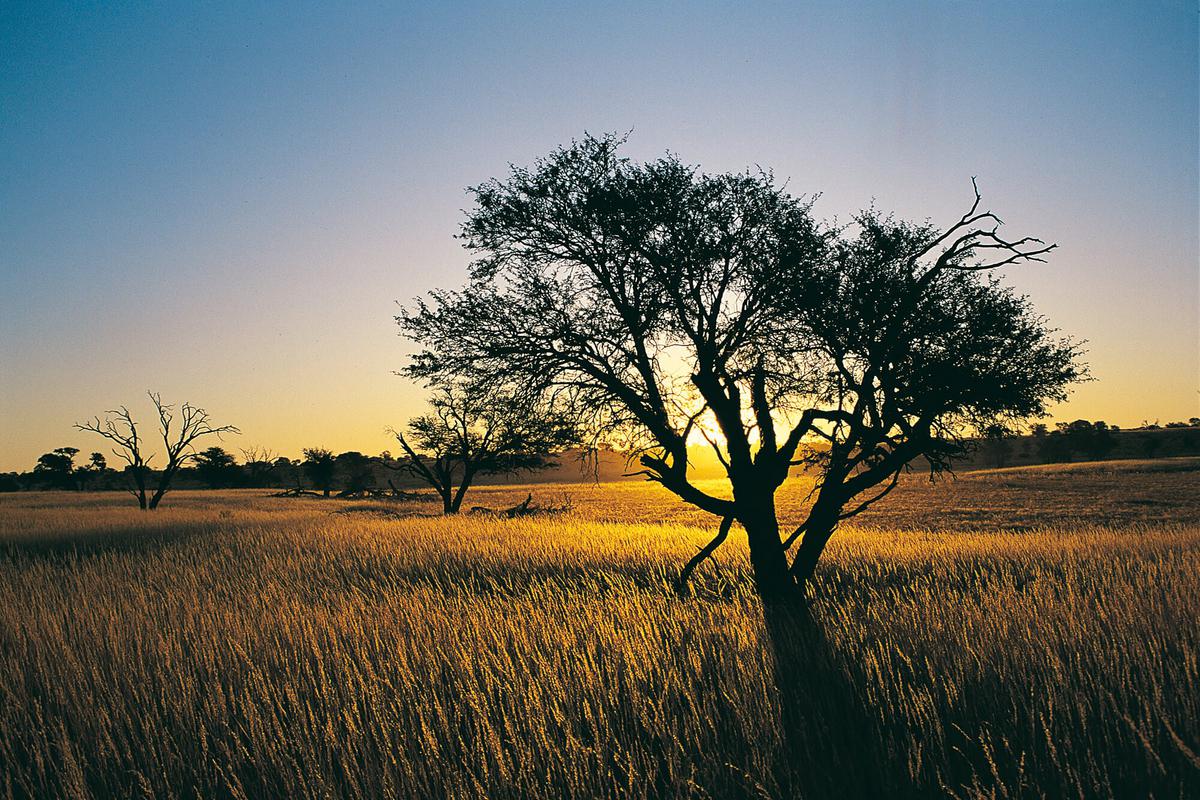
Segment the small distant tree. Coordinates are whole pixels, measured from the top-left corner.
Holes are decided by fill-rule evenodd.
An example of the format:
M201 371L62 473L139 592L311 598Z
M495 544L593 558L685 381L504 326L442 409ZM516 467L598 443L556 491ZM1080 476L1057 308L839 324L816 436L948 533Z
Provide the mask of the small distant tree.
M86 489L95 480L102 477L108 470L105 456L99 452L93 452L90 455L88 464L80 467L75 471L77 483L81 490Z
M1100 460L1104 458L1112 451L1116 443L1106 424L1102 420L1094 423L1087 420L1080 419L1069 423L1059 423L1056 427L1066 440L1071 450L1083 454L1088 460Z
M152 477L150 463L156 454L145 452L145 444L128 409L124 406L108 411L103 419L98 416L88 422L75 424L76 429L95 433L114 443L113 453L126 462L126 473L131 479L130 493L137 499L141 510L155 510L169 489L179 470L197 457L194 446L197 441L208 436L215 436L219 439L226 433L241 433L234 425L215 426L206 410L186 402L178 407L164 403L158 393L147 392L158 415L158 431L162 439L166 461L152 494L148 488Z
M210 488L228 488L236 483L238 470L236 459L220 446L212 446L197 454L194 460L194 466L198 478Z
M430 412L409 421L404 432L392 431L406 457L399 467L431 486L441 498L445 515L458 513L468 490L479 474L512 473L544 469L557 463L554 456L577 440L575 429L569 417L549 404L531 405L519 401L513 394L494 387L484 388L453 383L438 387L429 402Z
M243 457L245 478L247 485L254 487L260 487L268 485L276 468L276 455L266 447L255 447L244 448L240 451Z
M1103 421L1095 421L1093 425L1092 433L1086 444L1086 452L1091 460L1103 460L1111 454L1117 443L1112 433L1113 429Z
M332 452L325 448L305 448L303 452L304 458L301 468L315 489L322 491L323 495L328 497L333 486L336 470L336 464Z
M294 485L297 489L301 488L302 471L299 463L280 455L271 462L273 480L279 482L275 485Z
M71 447L60 447L39 457L33 471L35 476L46 485L53 488L64 489L76 488L74 457L78 454L79 449Z
M1142 435L1138 437L1139 442L1143 455L1148 459L1152 459L1156 457L1162 445L1161 437L1157 435Z
M338 455L334 460L342 474L344 490L351 493L361 492L371 487L375 479L372 459L359 451L348 451Z
M993 424L985 427L982 443L982 450L989 463L996 468L1006 467L1013 451L1013 447L1011 439L1011 431L1003 425Z
M1068 462L1072 460L1072 446L1068 438L1060 430L1054 430L1037 440L1037 450L1040 461L1044 463L1055 463Z
M1038 439L1045 437L1048 433L1048 429L1046 423L1035 423L1030 428L1030 435Z

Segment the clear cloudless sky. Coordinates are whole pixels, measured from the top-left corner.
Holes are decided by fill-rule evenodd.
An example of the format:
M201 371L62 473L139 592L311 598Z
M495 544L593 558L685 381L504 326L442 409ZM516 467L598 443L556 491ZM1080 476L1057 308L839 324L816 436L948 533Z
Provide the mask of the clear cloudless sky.
M231 446L265 445L294 457L304 445L376 453L392 445L384 430L421 409L422 391L393 374L410 350L394 326L395 303L464 280L467 257L453 238L468 200L463 188L531 160L582 133L632 130L627 153L645 159L669 149L710 171L769 166L798 193L822 192L818 213L841 218L872 203L906 217L951 222L969 205L971 175L1014 236L1032 234L1060 243L1050 263L1009 271L1008 278L1062 331L1087 340L1094 382L1079 387L1055 419L1100 418L1125 426L1200 416L1198 333L1198 35L1195 3L1147 0L1125 3L412 3L8 3L0 4L0 469L30 469L39 454L59 445L101 450L99 439L71 430L72 423L122 403L147 416L146 388L196 403L245 431Z

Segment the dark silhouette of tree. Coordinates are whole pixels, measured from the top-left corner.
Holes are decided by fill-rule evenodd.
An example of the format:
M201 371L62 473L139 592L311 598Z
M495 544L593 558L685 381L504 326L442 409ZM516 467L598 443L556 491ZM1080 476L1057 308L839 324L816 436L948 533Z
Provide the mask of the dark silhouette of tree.
M305 448L303 452L304 458L301 468L315 489L322 491L324 496L328 497L333 486L336 470L336 465L332 452L324 448Z
M1143 434L1138 437L1139 442L1143 455L1148 459L1154 459L1160 450L1162 445L1162 441L1160 436L1152 434Z
M1013 452L1012 435L1010 430L1003 424L991 424L984 429L981 448L988 461L993 467L1000 468L1006 467Z
M197 454L194 460L194 467L198 478L211 488L228 488L236 483L239 471L236 459L224 449L218 446L212 446Z
M163 403L159 394L148 392L158 414L158 430L163 442L166 463L158 475L158 480L152 495L148 488L151 475L150 463L155 454L144 455L143 450L145 444L129 411L125 406L107 412L103 420L98 416L88 422L75 424L76 429L95 433L107 439L115 445L113 453L125 461L132 485L128 490L138 499L139 507L144 510L155 510L169 489L180 469L196 458L195 441L208 436L217 436L219 440L225 433L240 433L238 428L231 425L215 426L206 410L186 402L177 407Z
M1038 458L1044 463L1058 463L1071 461L1073 453L1071 441L1060 430L1054 430L1037 440Z
M79 452L78 448L68 447L60 447L39 457L33 471L34 475L45 485L53 488L64 489L72 489L77 487L75 476L77 471L74 464L74 458Z
M302 469L300 467L300 463L283 456L279 456L272 461L272 473L282 485L294 485L297 490L301 488Z
M336 456L335 462L342 474L343 488L345 492L352 494L361 492L369 488L374 484L375 478L372 459L359 451L348 451Z
M243 456L245 479L248 486L255 487L262 487L268 485L272 474L276 468L276 456L269 448L256 446L239 450Z
M1106 457L1115 447L1116 443L1107 426L1103 421L1093 422L1081 419L1068 423L1058 423L1057 428L1064 438L1068 447L1071 451L1083 454L1088 460L1100 460Z
M99 452L93 452L90 455L88 464L82 466L75 470L75 474L78 485L81 490L87 489L95 479L103 477L108 470L105 456Z
M947 229L898 221L873 210L861 213L850 227L831 227L813 219L810 201L792 196L766 172L707 175L669 155L642 165L619 156L619 137L586 137L507 177L478 185L460 238L476 257L468 286L458 291L436 291L396 318L404 333L423 346L404 371L416 380L459 380L520 387L522 409L547 400L576 408L592 442L615 442L638 459L641 474L722 520L736 520L746 532L757 591L767 599L799 599L835 527L886 495L910 463L921 458L933 475L948 469L970 436L990 425L1044 414L1048 402L1064 398L1066 385L1085 376L1076 344L1056 337L1027 301L987 275L991 269L1039 260L1054 247L1033 238L1005 239L997 216L982 209L978 190L969 211ZM793 532L781 535L774 494L796 466L808 466L818 477L806 518ZM732 497L709 493L689 479L688 443L707 438L726 470Z
M1092 427L1092 433L1087 442L1085 450L1092 460L1103 460L1111 454L1117 443L1112 431L1116 429L1110 427L1103 421L1095 421Z
M442 501L444 514L458 514L468 489L479 474L512 473L542 469L555 465L554 455L577 440L576 432L570 418L545 401L524 402L511 393L495 387L486 388L454 383L438 387L429 402L431 412L408 421L405 432L392 431L406 457L395 467L408 472L434 488Z

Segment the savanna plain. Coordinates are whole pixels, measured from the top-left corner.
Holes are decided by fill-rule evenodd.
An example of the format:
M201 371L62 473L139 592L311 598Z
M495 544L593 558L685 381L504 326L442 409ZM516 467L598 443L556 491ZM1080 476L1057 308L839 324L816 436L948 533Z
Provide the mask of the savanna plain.
M771 644L738 533L693 575L691 597L678 598L671 587L681 565L714 534L713 520L643 483L479 488L467 503L500 508L524 498L572 505L565 514L509 520L480 515L439 518L432 503L268 497L266 491L174 492L158 512L142 513L120 493L25 493L0 496L0 797L312 798L811 797L1200 797L1200 459L1161 459L978 471L936 485L910 474L891 497L839 529L818 569L812 624L796 628L788 660ZM797 516L809 484L797 477L781 492L781 517ZM794 704L795 726L781 725L780 685Z

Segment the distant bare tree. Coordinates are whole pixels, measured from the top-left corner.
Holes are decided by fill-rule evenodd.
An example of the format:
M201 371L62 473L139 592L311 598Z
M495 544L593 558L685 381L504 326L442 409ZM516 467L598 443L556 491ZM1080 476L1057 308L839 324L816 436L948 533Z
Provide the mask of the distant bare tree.
M270 475L275 471L277 454L266 447L251 446L251 447L239 449L244 459L244 466L247 480L250 486L258 487L266 484Z
M513 473L550 467L555 463L553 456L575 440L575 431L569 418L546 404L522 404L512 394L496 388L482 388L453 383L439 387L429 402L432 412L410 420L404 432L392 431L406 456L397 468L408 472L434 488L442 501L444 514L454 514L460 511L464 497L477 476L486 473Z
M144 454L144 442L128 409L124 406L108 411L103 419L98 416L87 422L74 425L78 430L96 433L114 443L113 453L126 462L133 485L129 490L137 499L141 510L155 510L169 489L178 471L197 456L194 443L203 437L215 435L219 439L226 433L241 433L234 425L215 426L206 410L185 402L176 410L175 406L163 403L158 393L148 392L158 414L159 430L166 454L166 463L159 474L156 486L151 495L148 489L151 473L150 463L156 454Z

